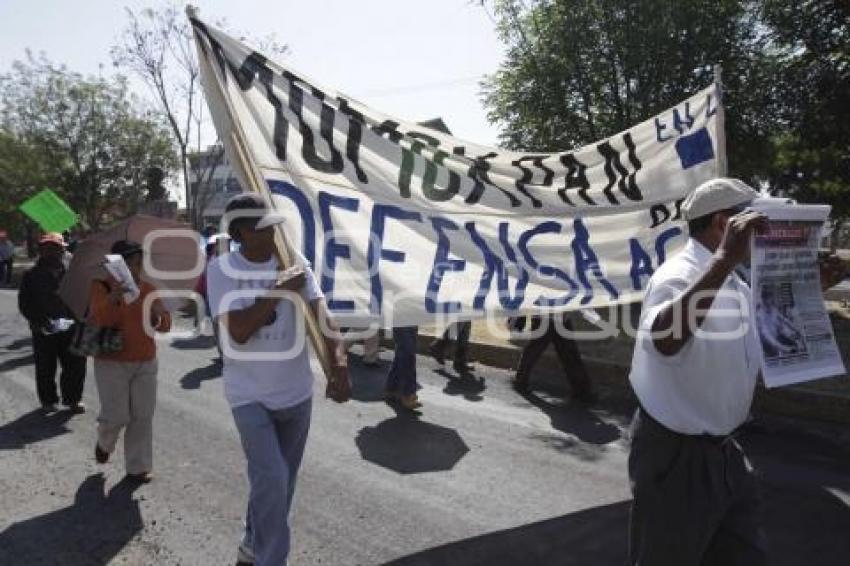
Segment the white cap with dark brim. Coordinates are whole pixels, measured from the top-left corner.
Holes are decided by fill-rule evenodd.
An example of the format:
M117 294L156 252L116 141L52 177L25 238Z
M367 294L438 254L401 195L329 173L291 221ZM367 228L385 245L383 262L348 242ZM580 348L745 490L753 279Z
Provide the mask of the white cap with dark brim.
M734 178L715 178L700 184L684 201L681 208L685 220L692 220L723 210L750 203L759 196L759 192L742 181Z
M264 229L264 228L278 224L284 223L286 219L283 215L275 211L272 211L267 213L259 219L257 223L255 228L258 230Z
M228 202L225 208L225 214L231 215L231 222L234 218L243 217L247 217L256 218L255 230L260 230L278 224L285 222L285 217L268 204L261 194L254 193L241 193L231 198Z

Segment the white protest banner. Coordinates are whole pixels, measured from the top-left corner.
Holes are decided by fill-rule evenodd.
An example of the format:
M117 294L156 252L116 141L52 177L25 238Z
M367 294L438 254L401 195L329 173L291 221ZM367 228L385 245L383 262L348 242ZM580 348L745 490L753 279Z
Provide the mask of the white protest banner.
M829 376L844 374L845 370L823 299L818 262L818 247L820 234L831 209L825 205L768 204L759 206L757 201L755 208L769 216L769 232L753 237L751 260L752 284L756 323L761 345L763 379L767 387L776 387Z
M263 180L279 211L287 215L286 239L312 263L331 308L348 327L375 322L385 327L432 323L441 316L465 319L590 308L638 301L653 270L686 241L686 230L678 208L683 198L702 182L717 175L719 96L715 84L659 115L624 132L580 149L555 153L517 153L471 143L416 124L389 117L267 58L193 17L204 85L216 128L244 186L251 186L249 175Z

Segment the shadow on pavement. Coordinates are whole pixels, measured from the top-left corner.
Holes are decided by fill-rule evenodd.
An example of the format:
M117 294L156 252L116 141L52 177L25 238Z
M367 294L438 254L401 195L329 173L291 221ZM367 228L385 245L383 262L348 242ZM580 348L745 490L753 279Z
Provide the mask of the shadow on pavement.
M11 564L80 566L107 565L144 527L138 503L132 496L138 485L125 479L114 486L106 495L104 491L105 481L102 474L95 474L86 478L76 492L74 502L71 506L13 524L0 534L0 564Z
M32 344L32 337L26 337L17 339L7 345L1 346L7 350L17 350L22 349L26 347L30 347Z
M767 481L762 481L762 515L768 544L769 564L776 566L832 566L846 562L850 552L850 507L826 489L814 487L803 489L775 485Z
M838 488L850 493L850 444L829 436L829 431L815 432L802 427L813 425L805 421L792 421L780 424L762 419L757 419L744 426L739 440L758 470L769 475L777 483L796 485L801 483L810 486L827 485Z
M194 369L184 375L180 380L181 388L189 390L199 389L204 381L212 380L221 377L222 373L222 365L216 361L207 366Z
M365 427L360 430L355 441L363 459L401 474L411 474L450 470L469 452L469 448L455 430L438 425L421 421L412 413L399 412L395 417L385 420L373 427Z
M41 409L36 409L19 417L15 420L0 426L0 450L22 449L31 444L71 432L65 425L74 415L69 411L62 411L49 414L45 414Z
M552 401L543 398L535 393L529 393L523 396L527 401L545 413L549 418L554 429L574 436L581 442L600 446L621 439L621 431L617 425L605 422L585 406L577 402L558 399Z
M377 366L370 366L363 364L361 356L354 354L349 354L349 360L358 362L349 364L350 377L352 384L352 399L362 402L375 402L384 400L384 390L388 371L388 367L383 361Z
M444 377L447 379L447 383L443 390L444 394L452 396L461 396L465 399L472 402L478 402L483 400L483 393L486 388L485 378L476 376L472 372L452 373L443 368L435 370L435 373Z
M825 566L846 563L850 552L850 503L846 500L850 490L850 447L820 434L814 434L800 427L800 422L789 424L794 428L776 427L756 421L745 428L740 440L759 475L762 494L762 514L768 541L770 564L782 566L788 565ZM845 501L838 497L835 492L844 493Z
M214 336L203 335L199 335L189 339L175 339L171 341L171 346L177 349L184 350L204 350L214 348L216 345L216 340Z
M629 501L617 503L580 511L563 516L463 540L427 550L389 562L386 566L427 566L438 564L457 566L514 566L518 565L559 566L598 566L621 565L626 563Z
M0 364L0 372L9 371L23 366L30 365L34 364L34 359L32 354L28 354L28 355L16 358L9 359L4 361Z
M560 517L455 542L423 551L389 562L386 566L429 566L435 564L450 564L454 566L512 566L522 564L546 566L613 566L627 563L628 541L629 500L618 503L584 510ZM763 500L761 514L768 541L768 564L775 566L832 566L845 563L850 552L850 507L836 496L822 488L801 489L775 485L769 476L761 485Z

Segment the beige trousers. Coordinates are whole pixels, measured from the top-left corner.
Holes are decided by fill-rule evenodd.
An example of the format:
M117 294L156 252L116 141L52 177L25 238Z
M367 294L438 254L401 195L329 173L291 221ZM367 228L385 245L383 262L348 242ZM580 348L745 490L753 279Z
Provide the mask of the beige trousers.
M124 437L125 466L127 474L138 474L152 471L152 446L153 418L156 400L158 360L139 362L120 362L94 359L94 374L101 406L101 411L98 419L97 442L102 449L111 454L114 450L121 431L125 428Z

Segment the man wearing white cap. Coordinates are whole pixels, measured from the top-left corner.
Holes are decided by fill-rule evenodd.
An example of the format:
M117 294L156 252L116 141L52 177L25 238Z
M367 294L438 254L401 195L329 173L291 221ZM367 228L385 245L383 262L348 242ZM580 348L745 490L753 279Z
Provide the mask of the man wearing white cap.
M267 566L285 565L290 549L290 530L289 517L298 473L310 425L313 385L313 377L303 331L304 323L296 303L281 294L297 293L307 301L323 329L336 330L316 279L305 258L298 253L297 264L282 272L275 256L274 225L284 221L258 194L245 193L232 197L225 208L229 233L241 246L241 250L219 256L208 265L207 288L211 312L215 323L222 325L219 334L222 349L224 389L246 455L250 492L243 536L237 551L238 562ZM333 361L326 394L339 403L350 397L345 341L325 336Z
M752 308L750 287L735 272L735 267L749 259L751 235L767 229L767 217L746 208L759 194L738 179L718 178L700 185L681 205L691 235L683 250L659 267L648 283L629 377L640 405L633 421L629 473L634 499L631 516L630 564L643 566L738 565L754 566L766 564L765 541L757 517L759 502L753 470L734 435L748 415L760 369L761 355ZM821 285L824 290L840 281L847 269L834 257L821 260Z
M752 317L749 285L734 272L737 265L748 260L751 234L766 229L766 216L746 209L759 193L739 180L720 178L701 184L681 205L691 233L684 249L660 266L648 283L629 377L640 404L633 422L629 474L634 498L630 531L630 564L643 566L738 565L757 566L766 562L765 542L756 515L759 503L753 471L734 435L748 415L760 367L760 355Z

